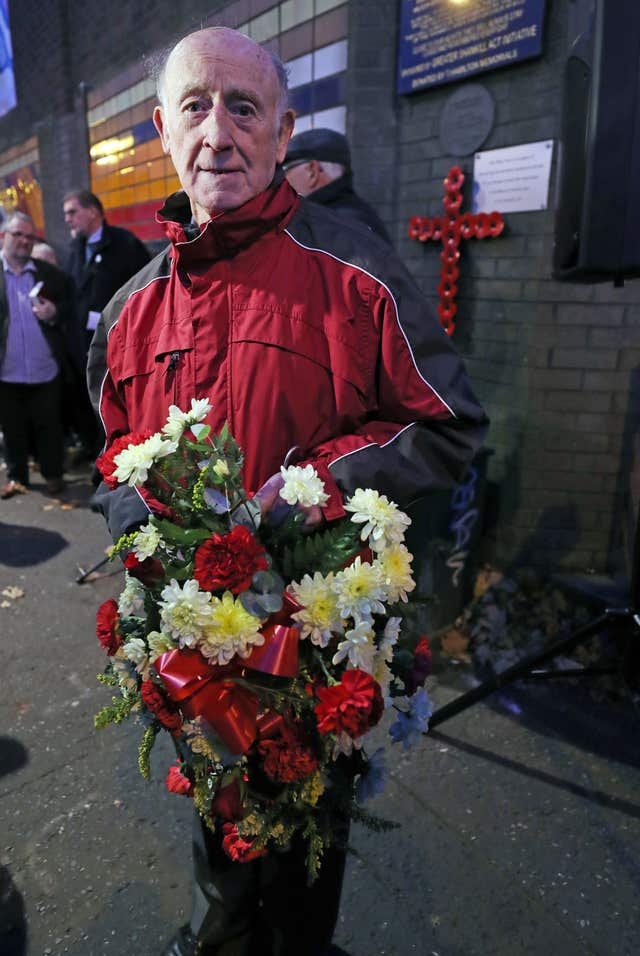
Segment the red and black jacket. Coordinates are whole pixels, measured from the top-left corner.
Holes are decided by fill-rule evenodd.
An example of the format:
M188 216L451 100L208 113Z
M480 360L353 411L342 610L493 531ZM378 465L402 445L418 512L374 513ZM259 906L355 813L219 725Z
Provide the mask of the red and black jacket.
M254 491L285 461L314 464L331 496L324 513L329 520L343 515L342 496L360 487L375 487L403 506L428 491L455 485L482 441L487 421L471 390L462 362L406 268L384 242L317 205L300 199L282 179L243 206L215 217L193 238L189 238L190 209L184 193L174 194L160 213L172 245L129 281L108 304L94 338L89 361L89 386L106 431L107 445L127 431L162 428L170 403L186 409L192 398L208 397L213 407L207 422L216 430L227 420L245 455L245 486ZM104 487L97 494L114 536L146 518L144 502L127 487L110 493Z

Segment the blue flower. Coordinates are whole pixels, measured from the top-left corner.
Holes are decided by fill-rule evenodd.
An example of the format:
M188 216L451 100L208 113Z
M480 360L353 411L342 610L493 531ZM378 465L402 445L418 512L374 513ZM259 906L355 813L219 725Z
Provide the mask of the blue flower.
M388 730L394 742L401 742L406 749L418 743L422 734L428 730L428 723L433 710L425 688L419 688L409 700L409 712L398 711L397 719Z
M380 747L372 754L368 758L367 766L359 778L356 785L356 798L358 802L363 802L383 792L386 783L387 771L383 758L384 748Z

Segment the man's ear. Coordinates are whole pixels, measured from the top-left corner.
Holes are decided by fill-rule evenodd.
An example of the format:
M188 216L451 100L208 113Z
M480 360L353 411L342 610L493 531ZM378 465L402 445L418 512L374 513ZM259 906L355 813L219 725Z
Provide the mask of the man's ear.
M278 163L282 163L285 158L288 144L293 132L295 120L295 114L293 110L287 108L282 115L278 135L278 141L276 157Z
M161 106L156 106L153 112L153 122L157 130L161 140L163 152L168 155L170 154L170 149L168 133L164 120L163 111Z
M322 169L320 162L316 159L308 160L307 167L307 175L309 184L312 190L318 189L320 176Z

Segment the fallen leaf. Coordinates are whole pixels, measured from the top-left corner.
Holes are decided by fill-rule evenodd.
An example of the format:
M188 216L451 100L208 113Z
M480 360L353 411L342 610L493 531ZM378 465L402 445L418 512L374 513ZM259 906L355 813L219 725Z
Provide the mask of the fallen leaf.
M68 503L65 503L60 505L60 510L72 510L76 507L72 504Z
M444 656L458 659L467 663L471 663L471 656L467 651L469 646L470 638L459 630L453 628L446 633L442 639L441 645L442 653Z
M52 504L48 504L41 507L43 511L48 511L53 510L55 506Z
M12 606L10 601L4 601L0 602L0 608L8 608Z
M503 578L502 572L497 571L490 566L485 566L479 571L475 581L473 594L474 598L478 598L485 594L488 589L500 583Z
M22 588L15 586L9 586L1 592L4 597L14 600L19 598L24 597L25 592Z

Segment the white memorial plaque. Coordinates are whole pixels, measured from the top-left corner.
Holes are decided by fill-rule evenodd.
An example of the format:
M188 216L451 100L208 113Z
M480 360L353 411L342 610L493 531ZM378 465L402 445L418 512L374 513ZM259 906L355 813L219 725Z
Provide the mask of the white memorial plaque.
M495 211L506 213L542 210L547 209L551 165L553 150L553 139L475 153L472 209L474 213Z

